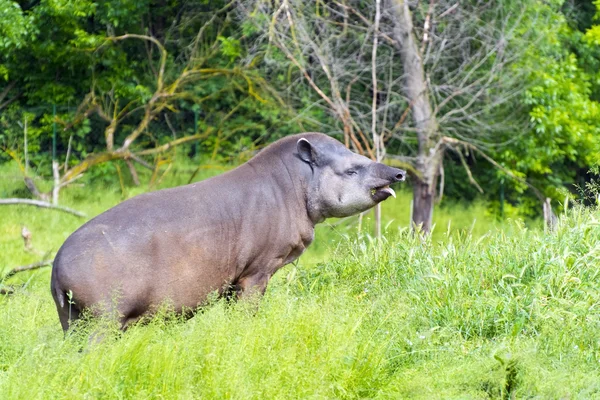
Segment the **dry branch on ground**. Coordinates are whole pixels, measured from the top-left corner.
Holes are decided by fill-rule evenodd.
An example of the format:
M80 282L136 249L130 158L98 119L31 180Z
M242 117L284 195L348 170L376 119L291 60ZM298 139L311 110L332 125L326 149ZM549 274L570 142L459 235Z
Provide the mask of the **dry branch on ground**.
M87 218L86 214L76 210L66 207L39 200L26 199L16 198L10 198L6 199L0 199L0 205L30 205L42 208L46 208L53 209L71 214L83 218Z
M7 273L4 276L0 277L0 283L20 272L30 271L42 268L48 266L52 266L53 259L45 259L31 264L18 267L12 269Z

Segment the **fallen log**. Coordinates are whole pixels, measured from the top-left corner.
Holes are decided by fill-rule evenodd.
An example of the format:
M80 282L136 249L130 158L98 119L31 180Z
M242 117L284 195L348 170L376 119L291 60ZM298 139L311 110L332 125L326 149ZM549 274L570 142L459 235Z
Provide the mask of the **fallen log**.
M7 199L0 199L0 205L30 205L42 208L54 209L84 218L88 217L83 213L78 211L70 208L58 205L53 204L45 201L28 199L12 198Z

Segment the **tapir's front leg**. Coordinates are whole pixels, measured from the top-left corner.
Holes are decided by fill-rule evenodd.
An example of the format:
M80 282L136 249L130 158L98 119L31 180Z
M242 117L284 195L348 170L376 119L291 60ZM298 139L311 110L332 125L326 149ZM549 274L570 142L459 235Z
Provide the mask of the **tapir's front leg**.
M262 296L264 294L267 284L273 274L262 272L257 272L257 273L240 278L236 284L235 287L238 299L246 299L256 295Z

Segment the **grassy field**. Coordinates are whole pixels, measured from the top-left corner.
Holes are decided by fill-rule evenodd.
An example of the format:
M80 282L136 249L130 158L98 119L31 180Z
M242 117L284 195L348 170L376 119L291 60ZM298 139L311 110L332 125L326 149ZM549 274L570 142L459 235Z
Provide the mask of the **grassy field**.
M425 399L600 398L600 213L576 208L551 236L517 221L498 224L479 204L466 209L456 205L436 210L436 230L428 241L413 237L407 230L410 196L404 192L384 205L386 239L379 243L366 234L370 219L365 217L362 234L357 233L357 220L329 221L318 229L315 243L296 265L289 265L275 275L257 312L251 302L233 304L217 301L186 322L168 314L122 333L98 323L64 339L49 290L49 268L18 275L3 283L19 286L13 295L0 297L0 399L102 398L173 399L206 398L264 399L273 398L420 398ZM47 251L55 252L67 236L85 220L58 212L25 207L0 207L0 271L39 260ZM149 187L128 189L124 196L118 185L106 183L69 188L62 193L62 203L94 215ZM0 171L0 197L12 196L23 185L15 167L6 167ZM174 167L162 186L184 183L190 175L189 167ZM34 253L25 252L20 234L23 224L33 233ZM89 344L87 331L106 330L104 342ZM220 171L205 169L199 179Z

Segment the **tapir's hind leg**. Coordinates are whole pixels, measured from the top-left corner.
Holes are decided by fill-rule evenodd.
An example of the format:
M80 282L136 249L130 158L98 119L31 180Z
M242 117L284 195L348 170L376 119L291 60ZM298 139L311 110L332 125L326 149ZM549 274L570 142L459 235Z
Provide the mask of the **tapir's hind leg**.
M66 333L69 329L72 322L80 318L81 314L81 309L73 300L72 290L65 290L64 286L60 283L59 275L60 269L60 250L53 263L52 275L51 277L50 290L56 306L60 322L64 332Z
M61 325L64 331L67 332L73 322L79 319L81 315L81 312L77 306L72 302L68 301L62 303L62 305L57 302L57 309Z
M72 322L80 318L81 312L80 308L73 301L72 296L64 291L58 283L53 270L53 274L51 282L51 292L56 305L59 318L62 327L65 332L68 330Z

